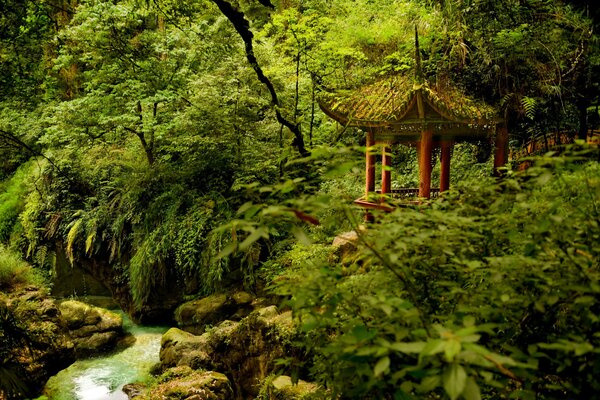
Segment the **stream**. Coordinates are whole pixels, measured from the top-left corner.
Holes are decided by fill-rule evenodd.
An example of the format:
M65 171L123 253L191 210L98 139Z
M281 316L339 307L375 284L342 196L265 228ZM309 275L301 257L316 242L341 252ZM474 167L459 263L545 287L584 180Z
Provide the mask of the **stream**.
M121 390L124 385L133 382L146 380L149 376L150 368L159 361L160 344L162 335L169 328L163 327L151 327L135 325L125 313L119 312L123 319L123 326L125 331L133 335L136 340L134 344L122 351L102 356L77 361L51 378L47 383L44 392L49 400L128 400L127 395Z

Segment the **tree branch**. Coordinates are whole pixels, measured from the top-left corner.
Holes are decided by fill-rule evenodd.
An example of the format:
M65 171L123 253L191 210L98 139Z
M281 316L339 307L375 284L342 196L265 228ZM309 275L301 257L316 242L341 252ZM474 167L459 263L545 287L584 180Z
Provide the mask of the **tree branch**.
M52 159L43 154L42 152L35 149L17 137L17 136L10 132L0 129L0 136L8 142L13 144L15 147L24 149L30 153L35 156L41 157L47 160L56 171L62 176L71 182L73 182L72 178L68 175L63 172L55 163Z
M228 2L224 0L212 0L232 24L242 39L245 45L246 58L256 73L258 80L266 86L271 96L271 102L275 109L277 121L288 128L294 135L294 139L293 144L302 156L306 156L310 154L305 147L304 141L299 124L293 123L286 119L281 113L279 100L272 82L265 75L255 56L253 48L253 34L250 29L249 21L245 17L243 13L235 8Z

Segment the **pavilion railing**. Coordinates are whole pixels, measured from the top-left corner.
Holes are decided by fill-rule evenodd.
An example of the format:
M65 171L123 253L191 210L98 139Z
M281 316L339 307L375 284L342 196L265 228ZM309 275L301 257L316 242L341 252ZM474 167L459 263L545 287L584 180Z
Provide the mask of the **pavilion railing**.
M530 140L519 149L511 151L509 158L513 160L517 160L524 157L540 154L563 145L574 143L575 137L575 133L570 131L563 131L565 132L560 132L541 134ZM591 144L600 144L600 131L589 129L587 137L587 142Z
M397 189L392 189L391 193L387 193L394 199L404 199L417 198L419 194L419 188L399 188ZM440 192L440 188L430 188L430 198L435 198L439 197ZM376 193L381 194L381 190L377 190Z

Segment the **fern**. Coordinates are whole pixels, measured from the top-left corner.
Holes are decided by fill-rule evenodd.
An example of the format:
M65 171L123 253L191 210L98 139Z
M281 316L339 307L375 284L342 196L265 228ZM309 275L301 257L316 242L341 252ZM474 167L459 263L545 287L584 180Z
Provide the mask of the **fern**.
M166 264L171 248L171 243L162 226L159 226L138 245L137 250L131 260L129 265L130 287L133 300L136 308L140 309L145 302L147 302L154 289L160 284L164 284L167 274Z
M98 228L98 217L92 218L87 221L85 225L86 231L86 235L87 235L85 243L85 251L86 255L90 256L92 255Z
M511 101L514 97L514 93L509 93L505 95L504 95L500 101L499 103L499 107L503 110L505 110L508 108Z
M74 246L80 234L83 230L83 219L79 218L72 223L71 227L67 235L67 240L66 247L65 251L68 258L72 265L74 262Z
M521 105L524 110L525 114L528 119L533 120L535 117L538 107L538 103L536 99L531 97L525 96L524 95L521 99Z

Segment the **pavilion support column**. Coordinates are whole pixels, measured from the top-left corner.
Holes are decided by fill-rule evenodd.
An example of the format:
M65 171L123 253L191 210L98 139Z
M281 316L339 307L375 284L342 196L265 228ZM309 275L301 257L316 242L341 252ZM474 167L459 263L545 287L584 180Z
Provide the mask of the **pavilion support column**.
M429 199L431 186L432 154L433 134L432 130L426 130L422 132L418 150L419 156L419 197Z
M507 164L508 160L508 131L507 127L505 123L502 123L497 126L496 131L495 147L494 164L494 175L499 176L501 175L499 169L503 167Z
M385 144L382 148L382 182L381 191L382 195L391 193L391 148Z
M441 144L441 159L440 188L440 192L448 191L449 187L450 177L450 172L451 154L453 146L453 142L449 141L443 141Z
M366 183L365 198L369 198L369 194L375 191L375 155L371 148L375 144L373 132L367 132L366 148L367 146L366 155Z

